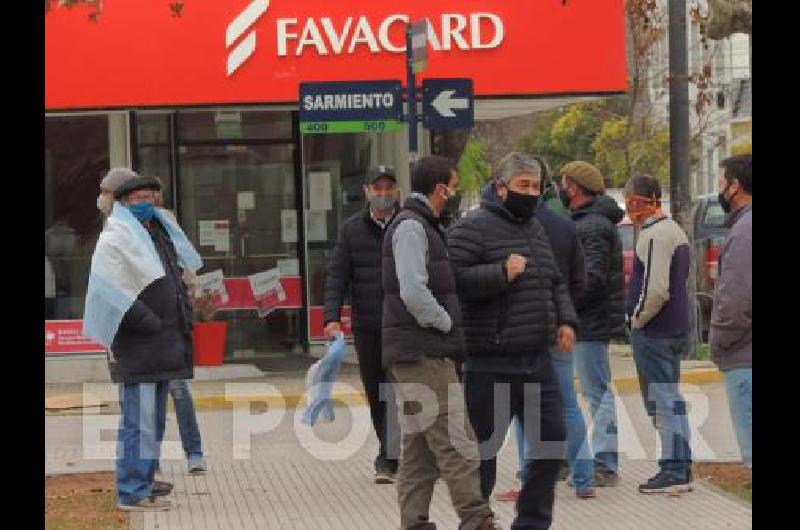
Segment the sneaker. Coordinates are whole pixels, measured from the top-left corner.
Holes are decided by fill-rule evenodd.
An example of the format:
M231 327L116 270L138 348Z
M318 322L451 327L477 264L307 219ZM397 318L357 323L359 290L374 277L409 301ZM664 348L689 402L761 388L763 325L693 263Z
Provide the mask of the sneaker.
M382 469L380 470L376 470L375 475L375 484L394 484L394 474L387 470Z
M496 499L501 502L516 502L520 494L520 490L513 488L507 491L495 494Z
M690 472L688 479L681 479L670 475L666 475L660 472L644 484L639 485L638 489L642 494L663 493L683 493L692 491L692 477Z
M172 492L173 488L173 484L166 482L155 480L151 488L151 496L164 496L168 495Z
M197 462L189 464L188 473L192 475L201 475L206 473L206 466L204 462Z
M587 499L596 498L596 493L594 489L595 488L591 488L586 490L576 492L576 497L579 499Z
M611 471L600 469L595 471L594 480L594 485L597 487L616 487L619 482L619 475Z
M127 504L117 503L117 509L124 511L168 511L172 506L170 501L151 496L151 497L144 498L133 504Z

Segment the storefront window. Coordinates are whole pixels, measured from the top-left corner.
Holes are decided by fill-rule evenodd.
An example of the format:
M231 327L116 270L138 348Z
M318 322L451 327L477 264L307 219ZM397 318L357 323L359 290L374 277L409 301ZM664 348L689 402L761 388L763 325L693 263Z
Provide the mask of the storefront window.
M124 115L111 115L49 116L45 119L45 268L46 283L45 294L46 320L81 319L82 315L92 253L102 226L102 219L96 205L100 181L112 164L125 164L123 159L127 144Z
M165 206L169 209L175 210L175 204L172 183L173 178L172 155L171 116L167 114L138 114L136 121L137 153L135 170L143 175L158 177L162 184L162 192Z
M204 112L184 112L180 113L178 134L182 141L190 142L195 141L251 139L292 139L292 124L291 113L284 112L223 110Z
M215 112L198 111L177 113L179 178L178 207L182 226L203 257L204 266L200 273L221 269L226 279L248 288L247 275L278 268L283 278L297 288L286 289L289 308L281 307L261 319L254 308L225 310L219 313L217 318L229 321L227 352L229 359L249 358L301 350L305 337L305 327L299 324L302 304L296 212L294 141L291 135L291 113L245 111L223 126L230 128L214 139ZM283 127L287 137L275 138ZM231 297L238 296L232 287Z
M398 133L307 135L303 140L307 251L307 262L309 293L310 335L312 340L321 340L321 313L324 302L324 289L327 272L340 227L344 221L365 207L363 188L364 177L370 167L381 164L396 166L402 159L398 145L402 145L402 136Z

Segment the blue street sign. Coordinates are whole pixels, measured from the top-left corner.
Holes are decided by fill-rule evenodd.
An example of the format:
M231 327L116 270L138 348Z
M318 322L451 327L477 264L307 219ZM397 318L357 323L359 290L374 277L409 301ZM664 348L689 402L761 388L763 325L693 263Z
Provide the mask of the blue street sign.
M423 126L429 129L460 129L474 127L474 92L472 79L464 79L454 78L450 79L442 78L440 79L426 79L422 81L423 99Z
M403 103L401 95L401 82L397 80L387 80L383 81L355 81L300 83L300 91L299 122L323 122L403 120Z

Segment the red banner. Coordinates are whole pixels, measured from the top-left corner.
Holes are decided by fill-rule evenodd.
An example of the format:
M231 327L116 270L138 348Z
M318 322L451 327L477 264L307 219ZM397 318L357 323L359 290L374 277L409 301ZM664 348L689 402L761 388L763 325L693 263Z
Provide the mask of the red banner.
M311 306L309 313L310 340L325 340L324 331L324 319L322 306ZM351 306L342 306L341 319L342 330L347 338L352 338L353 336L351 325Z
M618 92L626 90L625 1L621 0L562 1L558 0L407 0L403 2L360 0L325 2L314 0L245 0L186 2L179 14L171 13L167 2L118 0L103 2L99 16L89 17L95 6L60 7L53 1L45 16L45 107L49 109L248 103L297 102L299 82L380 79L405 79L405 23L428 18L428 68L421 77L471 77L477 96L564 94Z
M250 283L247 277L242 278L227 278L223 279L229 298L227 303L220 306L221 310L246 309L257 309L257 302L253 294ZM302 284L300 276L285 276L280 278L280 282L286 294L286 299L282 301L275 301L274 307L286 309L302 308Z
M94 353L103 352L106 350L102 345L95 343L81 334L83 325L82 320L53 320L51 321L45 321L45 354L52 354L79 353Z

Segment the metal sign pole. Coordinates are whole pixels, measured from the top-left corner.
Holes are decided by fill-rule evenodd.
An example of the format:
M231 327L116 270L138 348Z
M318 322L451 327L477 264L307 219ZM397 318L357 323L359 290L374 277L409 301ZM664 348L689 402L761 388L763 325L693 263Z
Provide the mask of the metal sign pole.
M417 126L418 120L416 102L416 81L413 69L412 52L412 25L409 23L406 30L406 56L407 78L407 97L408 111L407 116L408 138L409 160L409 170L418 159L419 155L418 150Z

